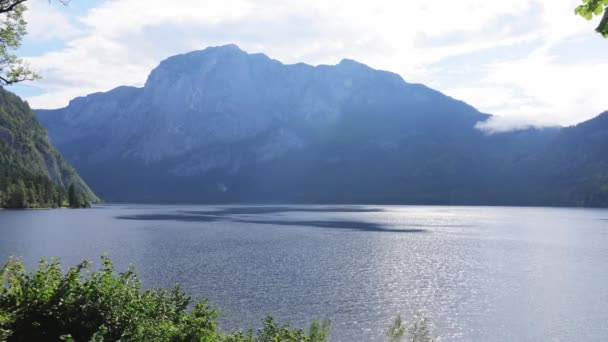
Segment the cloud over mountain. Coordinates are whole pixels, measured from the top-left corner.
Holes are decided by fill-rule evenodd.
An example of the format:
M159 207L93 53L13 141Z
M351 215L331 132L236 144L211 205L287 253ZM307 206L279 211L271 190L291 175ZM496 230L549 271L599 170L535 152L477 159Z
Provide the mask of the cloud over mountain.
M311 64L336 64L343 56L356 59L374 67L398 72L407 80L426 84L475 105L483 111L510 118L496 121L497 129L503 130L524 124L571 124L589 118L590 114L604 110L602 83L608 76L608 63L602 62L608 53L608 44L590 31L593 25L573 15L575 0L552 3L520 0L496 3L478 0L421 2L386 1L320 1L287 2L274 0L179 1L179 6L172 2L131 0L92 2L91 7L73 2L68 10L55 7L47 19L40 11L49 11L49 5L41 0L29 13L39 26L65 32L60 44L50 44L47 51L32 53L28 58L31 64L43 73L45 79L33 85L41 89L26 96L35 108L54 108L63 106L73 97L122 85L143 86L148 71L166 56L208 46L234 42L249 51L262 51L285 62L304 61ZM51 38L34 29L30 42L39 46Z

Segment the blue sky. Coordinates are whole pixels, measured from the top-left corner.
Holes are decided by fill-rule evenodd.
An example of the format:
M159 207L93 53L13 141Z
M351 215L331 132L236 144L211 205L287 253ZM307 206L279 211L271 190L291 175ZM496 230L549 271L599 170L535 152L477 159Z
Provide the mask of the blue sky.
M572 13L579 0L532 1L528 0L438 0L431 2L411 2L400 0L359 1L321 0L286 1L282 0L182 0L175 2L156 0L74 0L66 7L43 0L30 0L28 13L29 33L19 53L45 78L32 83L15 86L11 89L28 100L33 108L56 108L65 106L72 98L122 85L142 86L152 68L169 56L215 45L234 43L249 52L262 52L285 63L335 64L344 58L352 58L373 67L400 73L407 82L422 83L469 103L482 111L497 115L495 119L482 127L490 132L536 125L567 125L580 122L608 109L608 98L605 94L605 81L608 77L608 41L592 31L598 22L588 22Z

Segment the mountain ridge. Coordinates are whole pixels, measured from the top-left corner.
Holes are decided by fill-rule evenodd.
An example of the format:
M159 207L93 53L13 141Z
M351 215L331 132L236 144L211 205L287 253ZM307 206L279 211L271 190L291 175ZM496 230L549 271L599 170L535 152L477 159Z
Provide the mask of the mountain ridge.
M346 58L337 65L284 64L263 54L248 54L234 45L209 48L167 58L152 70L143 88L123 87L75 99L65 108L54 110L36 110L37 114L62 152L105 198L116 201L255 202L373 202L443 204L546 204L597 205L581 197L564 199L572 186L543 168L542 160L559 155L551 144L564 144L563 129L535 130L488 135L476 128L477 124L491 117L460 101L420 84L406 82L399 74L374 69ZM113 175L112 180L104 179L104 173Z

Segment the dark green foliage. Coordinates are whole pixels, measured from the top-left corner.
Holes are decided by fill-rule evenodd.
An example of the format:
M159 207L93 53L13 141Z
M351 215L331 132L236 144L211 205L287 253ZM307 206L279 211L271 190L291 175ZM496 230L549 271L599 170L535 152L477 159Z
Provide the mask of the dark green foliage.
M206 307L204 302L198 303L191 312L185 312L191 300L178 287L170 291L141 291L141 284L132 270L116 275L113 265L108 258L103 258L103 265L99 271L92 271L88 261L69 269L64 275L57 261L48 262L43 260L36 271L28 274L21 262L12 259L4 266L0 275L4 285L0 299L0 307L2 319L2 330L9 341L57 341L68 336L77 341L88 341L93 339L111 341L121 340L126 341L181 341L202 340L215 334L216 326L215 319L217 314Z
M111 261L106 257L102 257L102 267L97 271L92 270L90 262L85 261L64 273L56 260L50 261L42 260L36 270L28 273L21 261L12 258L0 269L0 340L5 341L124 341L176 341L277 342L328 342L329 322L314 322L308 335L302 329L290 328L288 324L278 324L271 318L266 318L262 329L222 334L217 325L218 313L207 306L204 300L196 303L178 287L171 290L143 290L133 268L123 273L117 274Z
M73 207L76 203L76 193L74 184L71 184L68 189L68 201L70 206Z
M68 189L68 203L71 208L88 208L91 206L90 203L87 198L83 193L79 192L76 191L76 186L73 184L71 184Z
M8 172L0 175L0 207L9 208L48 208L64 206L65 190L55 184L49 179L43 176L32 176L25 172L12 173Z
M66 198L65 189L69 183L73 185L78 196L79 207L85 206L87 202L99 200L82 180L74 170L51 144L46 131L40 124L28 105L15 95L0 88L0 207L17 208L30 208L53 207L61 206Z

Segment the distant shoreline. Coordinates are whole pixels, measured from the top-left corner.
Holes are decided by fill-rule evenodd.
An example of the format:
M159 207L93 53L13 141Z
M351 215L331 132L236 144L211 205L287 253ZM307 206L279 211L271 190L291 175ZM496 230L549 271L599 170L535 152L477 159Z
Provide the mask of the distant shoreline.
M295 207L300 206L382 206L428 207L478 207L501 208L542 208L565 209L608 209L608 207L579 206L539 205L518 205L498 204L494 205L490 204L409 204L387 203L186 203L156 203L118 202L105 202L107 203L97 204L94 206L183 206L236 206L263 207L276 206L287 207L291 206Z
M0 211L4 211L2 210L9 211L20 211L39 210L46 210L65 209L71 209L73 208L65 207L58 207L54 208L50 207L48 208L0 208Z
M593 209L606 210L608 207L563 206L531 205L502 205L480 204L386 204L378 203L374 204L366 203L151 203L118 202L114 203L108 203L94 204L89 209L97 207L98 208L105 206L219 206L262 207L268 207L272 206L287 207L318 206L342 206L346 207L367 206L382 206L421 207L458 207L501 208L537 208L560 209ZM87 209L85 208L55 207L57 208L0 208L0 211L19 211L42 210L73 209Z

